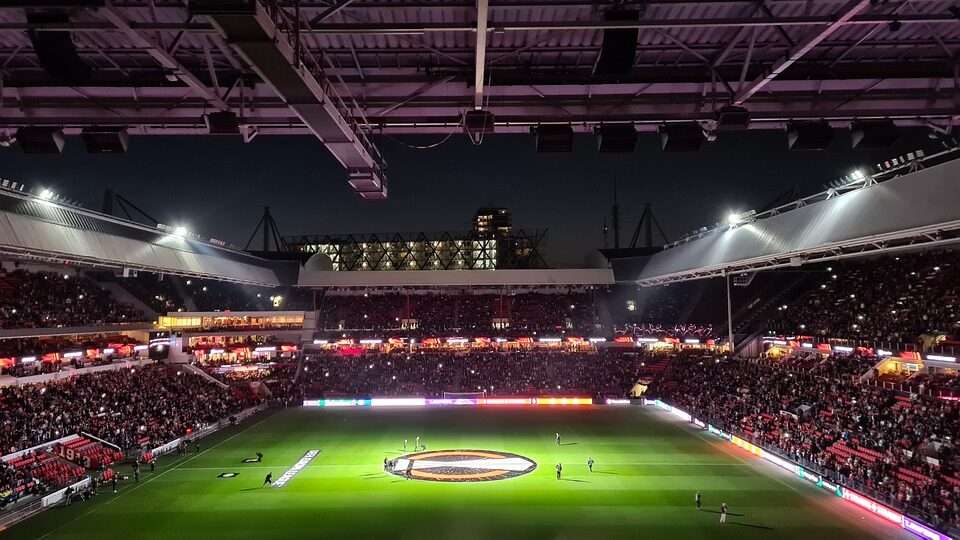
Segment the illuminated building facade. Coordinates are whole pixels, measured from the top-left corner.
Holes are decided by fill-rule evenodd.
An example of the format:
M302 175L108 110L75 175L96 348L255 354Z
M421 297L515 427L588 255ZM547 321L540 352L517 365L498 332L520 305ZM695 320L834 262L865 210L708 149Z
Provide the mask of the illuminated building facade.
M464 232L307 235L284 237L283 240L289 249L305 253L318 253L329 257L332 271L446 270L489 270L511 268L545 268L546 264L540 253L539 248L546 231L527 232L513 229L511 213L506 208L482 208L474 215L471 231Z

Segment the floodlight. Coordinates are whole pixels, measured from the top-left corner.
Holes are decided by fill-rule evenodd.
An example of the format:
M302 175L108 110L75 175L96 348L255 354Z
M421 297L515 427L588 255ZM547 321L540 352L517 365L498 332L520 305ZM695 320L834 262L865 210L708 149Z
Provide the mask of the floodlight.
M733 212L728 215L727 219L727 223L732 226L737 224L740 222L741 218L740 214L735 212Z
M183 237L188 236L189 232L187 228L183 226L177 226L178 227L175 227L173 232L177 236Z
M49 200L53 198L54 194L51 190L47 189L42 189L39 194L39 198L43 200Z

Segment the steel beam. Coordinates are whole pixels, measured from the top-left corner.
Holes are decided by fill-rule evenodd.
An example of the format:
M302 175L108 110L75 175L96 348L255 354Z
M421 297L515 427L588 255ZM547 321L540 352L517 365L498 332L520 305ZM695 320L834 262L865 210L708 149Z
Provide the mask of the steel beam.
M741 87L733 101L735 105L741 105L757 92L763 88L823 41L866 8L871 5L871 0L853 0L842 8L835 16L834 21L791 48L790 52L771 66L766 72L747 84Z
M257 2L255 13L248 15L227 14L210 16L211 21L225 39L302 122L327 148L347 171L354 189L364 198L386 198L386 179L383 172L384 164L376 148L361 130L353 114L363 114L358 108L347 103L323 73L324 68L311 61L309 68L296 53L295 47L261 3Z
M483 108L484 77L487 35L488 0L477 0L477 18L476 37L474 99L474 109L479 110Z
M216 93L204 84L185 68L169 53L161 47L154 44L131 25L118 10L110 6L99 8L98 13L110 22L116 29L124 34L139 47L144 50L166 70L172 73L182 82L191 88L197 95L202 97L212 105L222 110L228 110L229 106Z
M809 26L822 26L837 23L831 16L787 16L783 17L729 17L673 19L644 19L637 21L618 21L584 20L504 22L488 25L488 29L497 32L628 29L713 28L752 26L768 27ZM322 25L313 29L305 25L299 30L305 34L402 35L419 35L436 32L456 32L473 33L476 29L475 25L467 22L415 22L411 23L351 23ZM956 24L956 19L947 13L899 14L898 15L880 14L865 15L844 21L841 25L873 25L886 23L896 20L905 25L918 24ZM28 30L45 31L97 32L117 30L111 24L97 22L43 23L5 22L0 24L0 31L13 31L20 32ZM204 33L217 32L213 26L203 23L136 22L131 24L132 28L141 31L180 31Z

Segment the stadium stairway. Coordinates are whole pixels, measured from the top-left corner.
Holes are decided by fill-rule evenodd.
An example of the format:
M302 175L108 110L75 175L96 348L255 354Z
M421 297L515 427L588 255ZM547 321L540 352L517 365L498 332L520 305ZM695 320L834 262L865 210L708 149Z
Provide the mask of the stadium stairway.
M195 312L198 311L196 303L193 297L186 288L182 280L176 276L168 276L176 291L179 297L183 299L184 305L187 311Z
M300 354L297 364L297 368L293 377L292 382L297 383L304 369L305 363L304 356Z
M95 281L96 285L106 291L118 302L132 306L147 316L152 320L156 320L158 315L151 307L132 294L119 283L111 281L99 281Z
M230 388L228 385L209 374L202 369L192 364L182 364L182 368L203 378L208 381L213 383L225 389Z
M755 293L733 316L735 332L752 334L754 330L765 331L766 328L757 328L758 321L765 321L771 318L774 307L782 303L792 294L804 292L804 285L810 283L810 272L792 272L786 275L776 276L764 283L762 288Z

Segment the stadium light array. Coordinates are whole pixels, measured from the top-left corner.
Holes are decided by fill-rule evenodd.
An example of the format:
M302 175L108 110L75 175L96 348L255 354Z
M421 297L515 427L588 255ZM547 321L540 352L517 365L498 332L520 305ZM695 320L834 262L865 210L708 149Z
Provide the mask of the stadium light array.
M51 200L55 195L55 193L49 189L44 188L40 191L38 197L42 200L46 200L44 201Z
M185 237L189 234L189 230L184 226L176 226L173 231L174 235L181 237Z
M727 217L727 221L728 225L735 226L740 222L741 217L739 213L735 212L731 212Z

